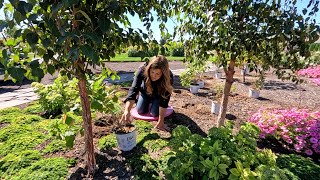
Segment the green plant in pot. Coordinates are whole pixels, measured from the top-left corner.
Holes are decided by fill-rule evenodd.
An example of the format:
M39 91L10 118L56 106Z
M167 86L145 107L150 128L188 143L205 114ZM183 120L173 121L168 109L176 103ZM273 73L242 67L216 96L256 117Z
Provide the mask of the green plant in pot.
M120 118L118 118L115 122L113 130L116 135L116 137L119 149L123 151L129 151L133 149L136 145L136 141L137 135L136 126L132 124L129 124L120 120Z

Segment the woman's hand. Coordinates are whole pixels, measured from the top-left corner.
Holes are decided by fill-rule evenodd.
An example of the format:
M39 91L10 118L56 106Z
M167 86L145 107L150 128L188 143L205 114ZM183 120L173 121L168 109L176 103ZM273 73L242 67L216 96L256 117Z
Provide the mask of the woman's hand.
M126 124L130 124L131 122L131 115L129 111L124 111L124 112L121 118L121 122Z

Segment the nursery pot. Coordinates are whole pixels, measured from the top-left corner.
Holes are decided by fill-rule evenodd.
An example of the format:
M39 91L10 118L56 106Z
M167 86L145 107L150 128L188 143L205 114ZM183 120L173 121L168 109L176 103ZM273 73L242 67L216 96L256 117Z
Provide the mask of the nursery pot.
M259 98L260 91L256 89L249 89L249 97L257 99L258 98Z
M198 84L191 84L190 87L190 91L193 95L194 94L198 93L199 88L200 88Z
M218 116L220 109L220 103L216 101L212 101L211 109L211 113L213 114L217 114Z
M199 86L199 88L204 88L204 83L205 85L204 81L200 80L202 81L198 81L197 83Z
M220 72L216 72L215 74L215 78L220 79L222 78L222 73Z
M116 137L118 144L119 149L123 151L129 151L133 149L136 145L136 139L137 135L136 128L135 126L131 124L124 127L124 130L125 128L127 132L123 131L117 131L116 133Z

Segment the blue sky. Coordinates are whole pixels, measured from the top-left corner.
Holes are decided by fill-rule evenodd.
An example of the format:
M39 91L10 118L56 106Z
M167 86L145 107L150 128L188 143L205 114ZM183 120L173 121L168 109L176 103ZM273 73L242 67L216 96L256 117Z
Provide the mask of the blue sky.
M147 31L146 30L143 26L143 24L140 20L138 16L133 16L129 15L129 19L133 28L139 28L143 30L143 31ZM154 33L154 37L157 41L158 40L161 38L161 33L158 27L159 25L159 23L158 22L154 22L151 27L151 28ZM301 12L305 6L306 8L307 6L309 1L307 0L298 0L297 5L298 12ZM167 30L168 28L169 33L173 33L173 29L175 25L175 21L174 23L171 19L168 19L168 21L166 24ZM0 11L0 19L4 19L4 15L3 10L2 8ZM320 13L318 12L316 16L318 20L319 18ZM5 0L6 3L8 3L8 0ZM318 22L319 24L319 21Z

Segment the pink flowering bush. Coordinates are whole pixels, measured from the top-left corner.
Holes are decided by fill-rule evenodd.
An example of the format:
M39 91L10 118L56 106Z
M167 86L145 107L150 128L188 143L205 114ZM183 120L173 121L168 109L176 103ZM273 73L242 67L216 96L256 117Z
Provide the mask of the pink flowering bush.
M311 67L304 69L298 71L298 75L303 76L310 77L308 78L313 78L315 79L311 79L311 82L315 83L315 84L320 86L320 65L313 67Z
M269 110L261 109L257 112L252 115L249 121L255 124L260 128L261 132L260 137L264 138L267 136L272 136L277 139L281 139L287 143L293 149L298 152L302 152L308 155L316 154L320 154L320 112L310 112L306 109L297 109L293 108L288 110L282 109L277 109Z
M304 69L298 71L298 75L305 76L311 78L320 78L320 65L313 67L311 67Z

